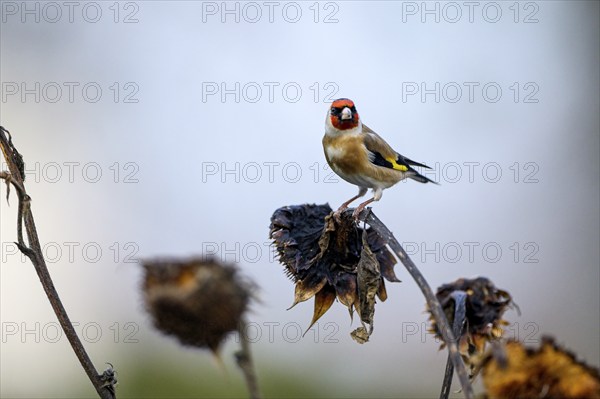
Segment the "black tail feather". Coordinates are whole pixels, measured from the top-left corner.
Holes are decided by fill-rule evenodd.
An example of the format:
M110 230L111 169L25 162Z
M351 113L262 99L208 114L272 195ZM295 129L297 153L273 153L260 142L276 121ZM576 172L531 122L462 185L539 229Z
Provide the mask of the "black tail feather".
M421 183L430 183L428 182L438 185L440 184L436 182L423 175L422 175L415 170L411 168L410 171L411 173L407 176L410 178Z
M412 160L407 158L400 155L398 161L404 161L404 163L413 166L421 167L423 168L430 169L432 168L426 165Z

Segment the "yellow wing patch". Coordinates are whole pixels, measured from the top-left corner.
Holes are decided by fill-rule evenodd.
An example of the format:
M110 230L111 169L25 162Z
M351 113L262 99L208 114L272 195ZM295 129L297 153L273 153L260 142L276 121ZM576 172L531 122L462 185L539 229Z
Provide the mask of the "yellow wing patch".
M392 168L396 170L398 170L404 172L408 171L408 167L406 165L398 164L394 158L390 157L385 160L392 164Z

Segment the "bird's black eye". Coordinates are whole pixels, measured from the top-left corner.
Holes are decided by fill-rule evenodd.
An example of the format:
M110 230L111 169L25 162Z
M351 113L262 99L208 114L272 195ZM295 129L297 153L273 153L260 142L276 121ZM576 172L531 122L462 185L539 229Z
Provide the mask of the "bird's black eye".
M341 111L339 109L335 108L331 108L330 113L332 114L330 115L335 115L340 113Z

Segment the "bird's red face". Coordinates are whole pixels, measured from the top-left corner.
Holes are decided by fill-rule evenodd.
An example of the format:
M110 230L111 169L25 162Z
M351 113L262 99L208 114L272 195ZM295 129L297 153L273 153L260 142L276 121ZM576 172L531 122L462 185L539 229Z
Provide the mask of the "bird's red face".
M330 116L332 125L337 129L342 130L348 130L357 127L359 123L359 115L352 100L344 98L334 100L330 108Z

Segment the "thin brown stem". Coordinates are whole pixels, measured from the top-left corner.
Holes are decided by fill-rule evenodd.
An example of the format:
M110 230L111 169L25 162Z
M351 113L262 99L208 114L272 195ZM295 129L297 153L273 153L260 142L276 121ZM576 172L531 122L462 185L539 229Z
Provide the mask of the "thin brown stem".
M235 355L236 361L244 376L249 393L250 399L261 399L262 397L259 386L251 353L250 348L250 344L246 332L247 323L242 320L239 324L239 335L241 344L241 348Z
M99 395L103 399L115 399L114 386L108 384L103 376L98 374L75 331L54 285L45 262L30 205L30 198L25 189L23 171L23 159L14 146L9 132L0 126L0 146L9 169L8 174L5 170L0 177L11 183L16 189L19 202L17 225L18 247L31 261L37 273L43 288L65 334L82 366ZM23 236L23 223L27 235L29 246L25 244Z
M466 320L466 302L467 294L463 291L456 291L452 293L452 298L454 302L453 332L455 337L460 337L462 333ZM454 369L450 353L448 356L443 383L440 395L440 399L446 399L449 397L452 381Z
M425 296L428 306L439 329L447 348L455 370L461 385L464 396L468 399L472 399L474 395L468 376L466 368L461 356L458 350L457 341L440 304L437 298L422 274L389 229L372 213L370 209L366 209L361 212L358 218L368 224L386 241L388 245L400 260L411 275Z

